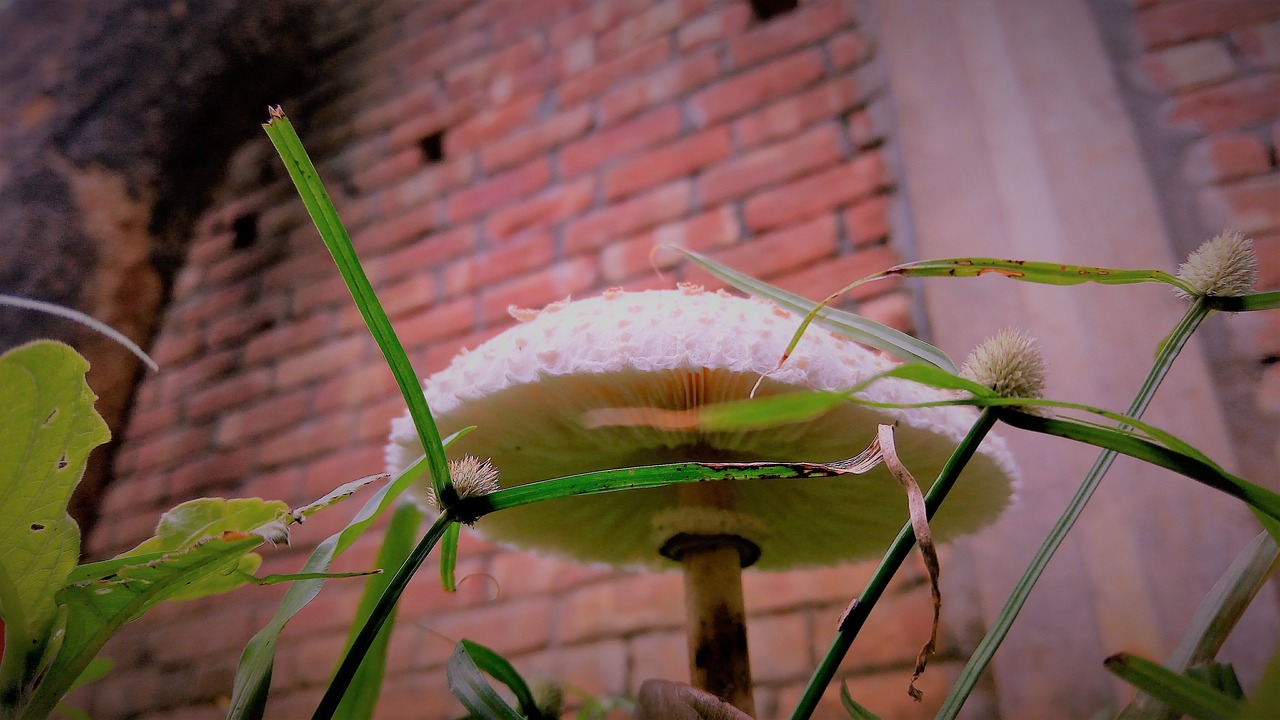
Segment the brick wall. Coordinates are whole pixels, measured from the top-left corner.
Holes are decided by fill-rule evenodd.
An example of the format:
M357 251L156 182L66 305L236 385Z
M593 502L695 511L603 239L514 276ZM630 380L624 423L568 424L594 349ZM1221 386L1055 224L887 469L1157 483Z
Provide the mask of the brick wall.
M508 325L507 306L535 306L616 286L639 289L713 280L682 264L663 244L686 246L813 298L897 261L888 221L894 190L873 41L856 2L815 1L763 22L740 0L471 2L337 3L320 14L318 36L332 51L295 119L416 368L425 375ZM91 551L100 557L132 545L149 534L161 509L200 494L257 495L301 503L344 481L379 470L388 421L403 408L388 372L266 140L260 138L237 151L214 203L200 219L153 352L164 369L142 381ZM550 675L592 693L634 691L647 676L686 677L679 576L641 576L576 566L500 549L464 535L458 594L441 593L433 572L422 572L402 604L380 717L451 717L461 712L446 690L443 664L458 637L491 644L531 675ZM282 589L249 588L224 598L167 607L127 629L107 650L120 669L87 696L93 717L218 718L241 645L272 613ZM747 576L747 598L761 718L787 711L833 633L835 620L865 579L866 567ZM924 717L945 693L949 649L922 682L931 702L914 707L904 694L910 665L928 630L928 592L909 571L876 614L847 671L860 698L886 717ZM361 587L336 581L287 629L279 650L270 717L302 717L313 708L339 655ZM264 572L296 570L313 544L341 526L353 507L322 513L297 532L293 547L268 554ZM863 289L852 302L869 317L910 329L911 301L901 286L883 282ZM347 555L343 568L369 568L380 539L369 536Z
M1153 163L1174 235L1190 246L1225 229L1252 235L1261 263L1259 290L1280 290L1280 115L1280 4L1263 0L1142 0L1133 3L1132 35L1123 41L1130 47L1132 67L1126 68L1147 111L1137 115L1157 156ZM1245 473L1267 483L1280 450L1280 364L1280 310L1234 319L1229 337L1212 336L1222 328L1208 328L1216 372L1231 411L1227 414L1241 452Z

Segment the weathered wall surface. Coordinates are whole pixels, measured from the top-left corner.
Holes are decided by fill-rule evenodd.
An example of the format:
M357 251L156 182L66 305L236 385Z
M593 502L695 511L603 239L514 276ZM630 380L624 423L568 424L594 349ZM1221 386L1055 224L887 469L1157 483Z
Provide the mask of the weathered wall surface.
M658 246L688 246L797 292L816 297L898 260L887 218L895 184L884 159L886 145L873 43L852 2L815 2L767 21L754 19L749 3L707 0L661 2L365 3L327 12L317 19L317 35L358 20L361 36L318 69L314 112L290 114L317 163L415 366L425 374L511 323L508 306L532 307L613 287L671 287L678 279L719 286ZM164 508L195 494L248 494L302 501L382 467L382 442L403 403L265 137L240 147L211 206L200 217L153 350L164 369L142 381L93 550L101 556L141 540ZM634 691L644 678L686 676L679 576L637 576L555 562L469 540L462 544L460 593L446 596L428 571L410 588L394 643L381 717L450 717L460 712L445 688L443 662L460 636L491 644L529 673L553 676L594 693ZM123 668L91 697L94 717L203 717L227 691L238 650L272 610L280 592L256 588L229 598L169 608L131 628L110 650ZM790 708L866 569L749 576L747 598L762 717ZM313 706L337 659L360 588L357 582L334 582L290 628L281 646L272 716L296 716ZM905 692L908 668L929 628L928 591L908 572L848 671L868 702L917 717ZM858 293L854 303L872 317L910 328L910 298L887 282ZM298 567L308 548L342 522L349 509L325 514L300 529L294 548L273 554L268 571ZM378 540L370 537L344 566L369 566ZM939 702L948 665L940 661L925 683Z

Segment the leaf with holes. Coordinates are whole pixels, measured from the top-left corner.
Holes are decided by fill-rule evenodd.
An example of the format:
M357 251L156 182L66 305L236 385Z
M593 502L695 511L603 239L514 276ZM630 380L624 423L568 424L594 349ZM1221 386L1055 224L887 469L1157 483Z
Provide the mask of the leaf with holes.
M110 439L108 428L93 406L94 396L84 379L89 364L66 344L39 340L12 350L0 357L0 499L0 609L5 625L5 655L0 664L0 706L6 705L34 681L47 661L60 613L54 598L78 560L80 536L76 522L67 514L67 504L84 471L89 451Z

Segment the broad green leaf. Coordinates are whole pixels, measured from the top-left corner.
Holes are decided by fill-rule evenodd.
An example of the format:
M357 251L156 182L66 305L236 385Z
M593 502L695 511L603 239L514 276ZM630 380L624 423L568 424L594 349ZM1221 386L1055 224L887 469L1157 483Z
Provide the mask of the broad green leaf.
M47 660L60 614L54 598L77 563L80 547L80 532L65 508L82 476L90 450L109 440L109 429L93 407L94 396L84 380L89 364L66 344L38 340L0 355L0 489L0 616L5 620L5 655L0 664L0 705L17 703L17 696L38 674Z
M1244 708L1244 703L1217 690L1202 681L1175 673L1157 664L1139 657L1124 653L1120 653L1107 659L1105 664L1109 671L1169 706L1198 720L1232 720L1239 717Z
M447 676L450 689L453 694L473 715L491 720L523 720L522 716L502 699L481 672L469 651L466 640L458 643L447 664Z
M842 681L840 694L842 705L851 718L855 720L879 720L879 717L853 699L850 693L846 683Z
M287 541L286 519L290 517L288 505L281 501L267 501L256 498L231 499L201 498L180 504L162 515L154 536L122 555L121 560L137 555L150 555L157 552L181 552L209 538L252 533L272 542ZM246 553L234 567L226 572L205 576L200 582L191 584L168 599L185 600L227 592L249 582L263 559L257 553Z
M889 269L883 274L920 277L975 277L986 274L993 274L1024 281L1055 285L1075 285L1089 282L1108 285L1143 283L1162 283L1174 286L1190 294L1194 294L1190 286L1172 274L1159 270L1134 270L1072 265L1055 263L975 257L928 260L902 264Z
M1238 312L1264 310L1280 308L1280 290L1261 293L1256 293L1240 296L1221 297L1217 296L1204 296L1203 301L1213 309L1228 312Z
M225 537L211 538L187 550L169 553L147 564L122 566L116 576L68 585L58 595L58 600L67 610L64 638L53 663L34 696L27 717L38 717L50 711L82 673L109 638L125 624L134 620L156 604L183 595L187 588L204 584L211 578L234 572L247 554L265 541L261 536L242 533L228 533Z
M955 372L956 366L945 353L930 344L897 330L863 317L812 301L731 269L695 252L682 248L675 248L713 275L746 293L767 299L779 306L806 317L785 353L791 353L810 321L818 323L834 333L908 361L915 360ZM854 284L865 282L873 277Z
M400 503L393 513L375 564L385 572L368 580L354 619L348 646L353 642L357 631L368 617L390 581L392 574L385 571L400 567L414 547L423 516L421 510L411 503ZM372 717L380 696L393 622L388 622L379 632L370 650L361 663L352 682L352 689L344 696L336 714L345 720L366 720Z

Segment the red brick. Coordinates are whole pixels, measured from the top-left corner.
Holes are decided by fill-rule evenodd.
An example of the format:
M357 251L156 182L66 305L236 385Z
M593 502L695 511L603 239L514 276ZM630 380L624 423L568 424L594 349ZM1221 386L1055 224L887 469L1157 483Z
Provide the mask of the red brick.
M858 314L868 319L908 333L914 333L914 304L909 294L905 292L891 292L891 293L873 298L858 304L856 310Z
M690 101L690 107L698 124L709 125L802 89L816 81L826 73L821 54L815 50L807 50L769 63L751 71L739 74L698 93Z
M666 38L659 38L614 59L597 63L583 71L566 79L560 86L557 92L562 106L572 106L598 96L608 88L625 79L653 69L662 65L671 56L671 41Z
M472 298L465 298L434 307L424 312L394 323L396 332L406 349L452 336L461 334L473 328L475 321L473 302Z
M681 130L680 110L674 106L665 106L605 131L601 131L567 146L561 152L561 167L566 175L572 176L595 168L605 163L660 144L679 135Z
M629 686L636 689L644 680L658 678L687 683L689 679L688 645L684 632L648 632L633 637L629 645L629 655L631 664Z
M307 387L287 394L258 398L245 407L222 415L218 420L215 441L218 446L227 447L292 426L311 414L314 392Z
M364 447L344 451L307 464L304 469L304 492L307 497L319 498L346 483L371 475L383 472L385 463L381 445L369 445ZM383 429L384 436L389 429L389 425L385 425Z
M837 70L845 70L861 64L871 55L871 46L859 31L847 31L839 34L827 41L826 47L833 66Z
M438 283L429 268L425 268L408 278L380 288L376 292L377 298L387 316L393 319L426 307L436 299ZM344 313L342 325L344 330L348 320L348 313ZM363 325L363 318L358 321Z
M684 20L696 16L702 12L711 4L711 0L666 0L648 6L613 29L602 34L599 41L599 51L601 56L607 58L627 52L654 38L662 38L679 27Z
M203 454L208 448L211 433L208 427L178 427L165 434L150 438L139 444L133 465L125 470L154 471L172 467L193 457Z
M509 42L526 34L538 31L570 15L579 4L573 0L545 0L537 3L521 3L505 7L503 13L492 21L490 28L496 43Z
M1231 34L1234 48L1243 65L1253 68L1274 68L1280 65L1280 21L1274 21L1269 23L1236 29Z
M351 302L351 296L343 278L335 272L327 277L307 283L292 294L289 317L305 317L331 307L345 305Z
M626 646L621 639L604 639L599 641L563 648L558 648L520 659L519 663L522 669L528 667L530 672L541 676L554 678L568 688L580 689L585 693L594 696L623 695L627 690L626 679L628 667ZM626 714L616 711L606 716L611 720L625 720Z
M188 327L202 325L209 319L223 315L228 312L240 309L244 305L247 295L247 286L241 282L208 291L185 301L169 310L166 322Z
M505 655L511 655L544 647L549 643L552 626L552 603L544 597L480 607L432 617L428 623L431 629L448 637L467 638L492 648ZM449 644L440 643L427 646L423 662L429 666L443 665L453 650Z
M887 101L878 98L864 108L850 115L847 125L849 137L856 150L865 150L883 144L887 129L893 125L888 115Z
M381 355L377 358L351 367L341 374L330 379L314 390L314 410L318 415L337 409L361 406L368 401L392 394L397 386L385 359Z
M889 216L891 195L878 195L858 203L844 212L845 229L850 239L857 247L887 238L892 234Z
M240 487L252 471L252 458L254 447L237 447L214 453L199 453L176 466L170 473L165 483L168 493L175 501L201 495L224 495Z
M565 184L557 185L544 193L519 203L512 204L491 213L485 224L486 234L492 239L502 240L530 228L542 228L580 214L594 203L592 180L586 178Z
M704 203L715 203L728 198L738 197L760 188L791 179L836 163L841 157L840 133L837 127L829 124L817 128L791 140L768 146L704 171L699 181L700 196Z
M473 226L463 226L454 229L433 233L422 240L392 253L373 259L365 264L366 272L372 279L381 282L398 280L407 276L423 277L428 275L436 268L453 259L471 253L477 246L477 232Z
M389 219L370 225L354 234L351 241L359 254L375 253L400 247L443 225L443 202L428 202Z
M446 41L434 46L425 47L415 54L416 61L411 60L400 65L402 77L415 79L434 78L443 70L461 64L491 49L486 32L482 30L468 33L451 32Z
M333 325L333 315L323 313L311 315L297 322L279 325L249 338L243 349L243 356L245 364L254 364L274 359L287 353L313 345L328 335Z
M644 272L674 267L685 258L684 254L669 248L673 246L691 249L700 252L707 252L734 244L741 236L741 229L732 207L726 205L690 219L667 224L642 235L608 244L601 251L600 260L603 279L612 284Z
M732 151L732 139L726 126L720 126L667 145L620 164L606 174L604 180L604 194L607 199L614 200L683 176L728 157Z
M1184 156L1183 177L1191 183L1199 185L1263 174L1270 171L1269 150L1256 135L1243 133L1232 133L1211 136L1198 141L1189 148Z
M281 389L288 389L303 383L338 373L352 364L374 345L372 338L362 335L351 335L344 338L329 341L314 349L282 359L276 368L275 379L276 386Z
M284 315L284 305L283 298L276 297L268 301L261 301L252 305L237 313L233 313L214 320L208 325L205 334L207 348L219 348L229 345L242 345L245 337L270 328Z
M786 614L782 615L756 616L747 619L748 645L751 661L751 673L754 681L768 682L806 677L812 670L817 659L810 648L795 640L809 634L808 619L799 614Z
M1200 206L1211 226L1224 228L1249 234L1280 228L1280 174L1273 173L1269 175L1228 184L1206 188L1200 191Z
M680 575L668 573L625 576L619 579L596 583L563 596L556 638L561 642L574 642L596 637L611 637L648 629L682 627L684 612L683 592Z
M719 73L718 59L712 51L681 58L647 75L633 80L621 81L601 95L598 103L601 125L608 126L625 119L647 108L683 95L694 89L702 86L716 77Z
M1136 22L1143 40L1148 47L1168 45L1177 42L1219 34L1235 27L1272 18L1280 13L1272 0L1186 0L1146 8L1137 13Z
M855 281L886 269L901 261L895 250L884 246L876 246L853 254L835 258L785 276L773 278L771 282L784 289L814 299L819 299ZM882 281L854 289L848 296L852 299L860 299L896 288L896 283Z
M192 421L201 421L221 412L247 403L269 390L271 386L271 375L269 370L264 368L243 374L236 375L200 389L189 395L185 403L184 417Z
M838 235L838 227L833 216L825 215L801 225L785 228L727 250L716 253L712 256L717 262L754 277L765 278L778 275L793 269L813 266L824 258L835 254ZM716 282L707 286L722 287L724 283Z
M351 152L367 153L376 158L389 150L417 144L424 138L434 133L444 131L447 136L449 129L463 124L481 110L483 101L481 95L442 104L438 101L439 89L435 83L430 83L421 91L410 91L409 97L415 92L422 92L421 106L403 113L392 119L393 123L384 141L379 137Z
M1257 256L1259 265L1259 272L1257 286L1259 290L1271 290L1280 289L1280 233L1255 236L1254 241L1254 251Z
M744 205L744 214L748 228L758 231L786 225L843 206L870 195L886 185L887 177L880 152L871 152L826 171L805 177L792 183L767 190L749 199Z
M526 196L546 186L551 178L550 163L545 157L494 176L453 194L450 198L448 206L451 221L456 223L470 219L501 205Z
M510 306L525 308L541 308L548 304L585 291L597 285L598 272L594 258L582 257L564 261L543 270L491 288L484 288L480 293L482 322L491 323L506 317Z
M763 109L744 116L734 123L736 135L744 148L750 148L791 136L815 123L829 119L852 108L860 99L859 87L852 76L837 78L810 90L775 103Z
M490 572L506 597L525 597L544 594L555 594L591 581L607 577L616 572L604 566L597 565L589 566L530 553L514 551L500 552L493 560Z
M262 280L264 289L268 291L291 291L303 286L307 281L331 277L337 272L333 260L325 249L317 236L311 249L304 252L297 252L289 258L281 260L263 273Z
M734 39L729 46L728 55L732 67L739 68L751 65L803 46L812 44L826 37L843 26L847 22L839 2L830 1L807 5L756 26L749 31Z
M199 332L185 332L180 330L167 328L156 339L153 347L149 350L149 354L158 365L165 366L180 363L195 356L203 348L203 338Z
M465 152L482 147L486 144L504 136L516 128L526 125L534 118L542 101L542 97L537 94L531 94L500 106L488 109L445 133L445 157L453 157Z
M560 48L583 37L598 35L651 5L650 0L602 0L588 4L583 11L553 25L548 33L551 46Z
M405 404L402 396L397 392L394 397L389 397L377 402L364 404L357 417L356 428L352 437L355 442L368 443L379 448L385 443L392 419L398 417L403 413Z
M591 126L591 114L589 106L581 105L481 148L480 155L482 164L487 171L507 167L544 152L584 133Z
M448 193L472 183L477 175L477 163L472 155L462 157L428 165L378 194L377 208L380 214L394 216L438 201ZM421 151L414 147L414 152L421 155Z
M219 351L205 354L198 359L187 364L162 370L155 378L162 386L160 393L164 402L174 402L222 377L226 377L237 365L237 354L233 351Z
M749 26L752 20L752 14L749 6L741 3L734 3L716 9L698 18L682 24L677 34L679 48L683 52L688 52L694 49L729 38L737 36Z
M1280 115L1280 73L1272 72L1264 74L1254 75L1191 91L1177 97L1173 102L1169 117L1173 123L1193 127L1210 132L1233 129L1270 120Z
M457 64L445 69L443 76L446 92L450 98L460 97L485 90L492 78L506 72L510 72L533 63L542 57L545 51L542 38L538 36L531 36L509 43L492 53L480 56L466 62Z
M125 431L125 439L129 442L133 442L159 431L173 426L178 421L178 406L174 403L168 403L157 407L145 408L135 408L129 417L128 424Z
M368 168L357 170L352 177L352 181L360 190L367 192L375 188L391 185L399 182L423 165L424 160L421 150L413 145L380 156L377 162Z
M1147 53L1141 60L1142 67L1158 88L1168 91L1217 82L1230 77L1234 70L1233 63L1225 45L1220 40L1212 39L1181 44Z
M826 688L815 709L813 718L838 718L849 717L840 700L841 686L840 680L846 680L851 697L878 717L896 720L928 720L934 718L947 695L948 689L960 671L958 667L935 659L915 685L925 694L922 702L915 702L907 693L912 672L909 666L903 669L888 669L878 668L848 677L839 677ZM783 708L792 708L798 703L804 689L804 681L779 689L776 703ZM853 655L857 654L856 646Z
M526 274L550 264L555 256L554 237L548 233L539 233L519 237L492 249L461 259L444 269L442 283L444 295L450 297L519 275Z
M565 251L572 254L599 247L613 239L634 234L668 220L682 216L688 211L691 201L691 185L688 180L664 186L648 193L610 206L585 217L569 225L565 233Z
M342 446L350 435L351 427L351 418L345 414L329 414L289 431L262 439L258 445L258 459L263 465L270 466L299 461L308 457L319 455Z

